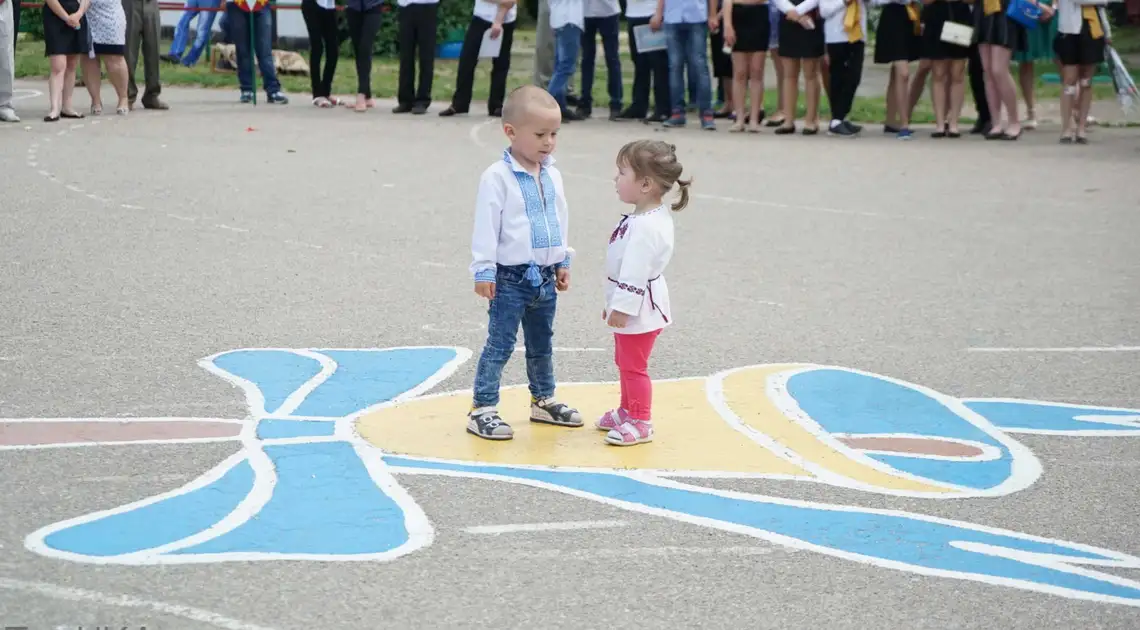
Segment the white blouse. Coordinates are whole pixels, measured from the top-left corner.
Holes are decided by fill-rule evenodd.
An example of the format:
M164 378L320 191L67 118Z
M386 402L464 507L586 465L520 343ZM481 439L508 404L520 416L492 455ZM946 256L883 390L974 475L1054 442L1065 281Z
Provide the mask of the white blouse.
M1108 4L1109 0L1056 0L1054 6L1057 12L1053 19L1058 20L1058 32L1062 34L1079 35L1085 22L1082 11L1085 5L1097 7L1097 12L1101 27L1106 36L1111 36L1110 28L1102 7Z
M674 248L674 224L669 204L644 213L624 216L612 233L606 256L605 301L604 319L608 321L611 310L625 313L631 316L625 328L610 330L624 334L639 334L664 328L672 323L672 318L668 288L663 273L671 259Z
M845 0L820 0L820 12L824 22L825 43L829 44L848 43L849 38L845 25L847 6ZM860 10L861 30L863 37L861 41L865 41L867 34L867 8L863 0L855 0L859 5Z
M548 156L542 164L537 180L515 160L508 149L504 151L502 159L487 168L481 176L477 195L472 242L473 259L470 270L476 282L495 282L497 265L511 266L535 264L540 267L554 266L569 267L573 251L568 245L568 206L560 173L553 165L555 158Z
M493 22L500 6L499 3L487 0L476 0L473 9L473 15L488 22ZM517 4L509 9L503 23L508 24L515 22L517 15Z

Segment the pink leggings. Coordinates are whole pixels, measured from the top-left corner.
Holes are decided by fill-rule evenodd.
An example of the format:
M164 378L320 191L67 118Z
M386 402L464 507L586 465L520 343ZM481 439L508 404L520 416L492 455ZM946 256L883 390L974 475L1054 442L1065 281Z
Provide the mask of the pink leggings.
M625 410L632 419L651 421L652 391L652 383L647 370L649 358L656 339L660 333L661 329L641 334L627 334L615 333L615 362L619 370L621 391L621 408Z

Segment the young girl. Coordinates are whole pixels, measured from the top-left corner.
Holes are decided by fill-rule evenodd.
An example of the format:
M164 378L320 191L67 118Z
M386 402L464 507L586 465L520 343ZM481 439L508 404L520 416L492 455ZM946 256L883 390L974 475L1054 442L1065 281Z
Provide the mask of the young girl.
M651 441L654 433L651 418L652 383L647 371L648 361L657 337L671 322L668 288L662 273L672 257L674 245L674 226L670 211L680 211L688 205L690 180L680 180L683 169L675 154L675 146L661 141L639 140L627 144L618 152L615 188L621 201L634 206L634 212L623 216L611 236L606 259L606 305L601 316L614 331L616 364L620 373L621 403L618 408L607 412L597 422L597 429L607 431L606 442L619 446L630 446ZM670 206L661 200L675 184L680 187L680 199Z

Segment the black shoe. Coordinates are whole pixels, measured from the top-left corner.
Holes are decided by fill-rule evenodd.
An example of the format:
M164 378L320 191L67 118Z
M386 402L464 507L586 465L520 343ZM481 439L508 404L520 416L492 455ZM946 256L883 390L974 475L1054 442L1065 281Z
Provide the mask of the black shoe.
M574 113L581 119L584 120L590 118L592 115L592 109L580 106L575 109Z
M972 127L969 133L972 135L989 135L992 128L991 123L983 121L979 121Z
M898 134L901 129L890 125L884 125L883 130L883 134Z
M502 118L502 107L497 107L488 111L488 116L495 118Z
M843 123L848 129L857 134L863 130L863 126L858 124L852 123L848 121L844 121Z
M566 94L566 100L567 104L572 107L577 107L580 103L580 99L578 96L571 94Z
M623 110L617 114L616 118L611 118L611 120L622 121L641 120L647 117L643 114L637 116L638 112L634 112L631 108Z
M400 104L391 110L393 114L399 114L408 113L412 111L413 107L407 104Z
M426 114L429 108L429 105L420 103L422 104L415 104L411 109L411 113L414 115L422 115Z
M781 125L776 128L774 132L775 135L789 135L797 133L797 129L794 124L789 126L787 125Z
M669 118L669 114L660 113L656 113L651 116L644 119L647 124L657 124L665 122Z
M456 110L453 106L450 106L445 109L439 112L437 116L444 117L449 117L454 116L460 114L466 114L466 111L461 112Z
M609 115L608 120L613 121L618 121L622 120L621 117L621 113L622 113L620 109L611 109Z
M571 110L562 110L562 121L565 122L583 121L584 119L577 113Z
M845 121L842 121L835 126L831 126L828 130L827 135L842 138L856 138L857 132L851 129Z

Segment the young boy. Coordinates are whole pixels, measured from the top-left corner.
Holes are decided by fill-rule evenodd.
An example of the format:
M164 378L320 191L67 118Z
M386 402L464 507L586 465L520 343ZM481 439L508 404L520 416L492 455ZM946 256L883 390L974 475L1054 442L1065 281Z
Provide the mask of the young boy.
M552 165L557 134L561 124L560 104L540 87L525 85L511 92L503 108L503 129L511 144L500 159L482 173L477 199L472 244L475 293L489 300L488 338L478 363L474 385L474 398L466 431L489 440L507 440L513 438L513 430L497 413L501 374L514 349L520 322L523 329L531 404L531 421L569 427L581 427L583 422L579 411L554 400L553 327L558 292L569 289L572 249L567 246L568 212L561 175Z

